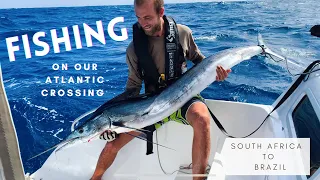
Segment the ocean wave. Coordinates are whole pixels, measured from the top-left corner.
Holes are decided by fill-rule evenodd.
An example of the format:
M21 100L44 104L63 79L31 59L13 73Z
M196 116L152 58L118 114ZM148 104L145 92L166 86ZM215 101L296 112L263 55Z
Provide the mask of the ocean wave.
M200 41L212 41L210 42L219 41L224 41L235 42L244 41L240 36L231 32L227 34L226 32L223 33L211 35L207 35L197 36L196 35L194 39Z
M196 40L213 41L216 41L218 36L216 35L212 35L214 36L203 36L193 38Z
M250 28L242 30L246 32L247 32L251 34L258 34L259 32L258 28Z
M245 84L238 84L240 85L230 83L226 81L227 82L222 82L218 83L219 85L217 86L217 83L210 86L201 93L206 98L222 100L233 101L250 103L265 104L271 104L279 97L280 93L274 92L270 89L267 91L261 88Z
M18 90L22 88L26 88L33 87L40 84L44 84L37 78L30 78L30 74L25 74L24 76L17 78L12 81L5 83L5 87L7 91L8 94L14 93L16 89L17 90ZM27 77L30 79L25 79L22 77ZM41 75L36 74L39 76Z
M0 34L0 38L4 38L3 39L10 37L19 36L27 34L29 37L28 36L29 40L34 34L38 32L38 30L36 30L29 28L31 29L22 29L10 31L5 32L1 33Z
M4 79L3 82L5 84L11 82L12 82L16 79L15 78L12 78L8 79Z
M218 34L217 37L219 40L229 39L232 38L232 39L236 37L229 34Z
M31 14L20 14L15 17L20 18L28 18L26 19L35 18L37 17Z
M297 27L285 26L278 26L272 25L270 26L269 26L264 27L270 31L281 33L282 32L289 32L293 31L293 32L298 30L301 29Z
M15 27L16 25L13 20L12 20L7 17L3 16L1 16L0 19L0 26L1 28L10 29Z
M241 94L246 96L249 95L253 95L251 94L258 96L266 96L270 98L270 97L274 97L275 100L280 94L275 92L270 91L263 90L265 89L257 88L257 87L244 84L240 84L242 85L237 85L233 87L235 94Z
M65 137L67 132L64 131L65 121L66 117L59 113L54 109L49 108L34 102L32 98L24 97L23 98L14 100L9 100L12 115L15 125L20 147L22 159L23 164L26 172L32 173L41 167L41 166L50 154L50 151L32 160L27 160L31 157L47 149L53 145L61 141Z
M33 130L31 129L35 129L40 132L44 132L46 133L52 130L56 130L55 126L56 127L60 126L59 123L64 124L65 120L65 117L61 114L60 114L54 109L50 109L47 107L33 103L32 98L24 97L22 99L14 100L10 103L13 105L13 111L17 112L19 114L23 117L24 117L24 120L28 122L28 129ZM38 133L34 131L34 135L38 135ZM50 135L54 135L52 134L46 134L46 136Z
M22 83L12 83L8 85L7 88L8 89L9 89L21 84Z
M317 53L309 51L305 49L288 48L281 47L283 48L280 48L281 53L289 56L296 57L300 57L309 58L317 55L315 54Z

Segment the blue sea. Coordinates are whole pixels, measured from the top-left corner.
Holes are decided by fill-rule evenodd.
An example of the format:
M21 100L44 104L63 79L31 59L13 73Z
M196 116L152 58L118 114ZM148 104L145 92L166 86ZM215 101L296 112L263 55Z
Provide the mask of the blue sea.
M126 48L132 39L132 25L137 21L132 6L122 6L69 7L49 8L9 9L0 9L0 57L5 87L18 136L25 171L31 173L37 170L44 163L50 152L28 161L29 158L59 142L70 133L70 127L74 119L82 114L99 106L124 90L128 70L126 64ZM312 26L319 23L320 15L319 11L320 7L318 0L293 1L263 0L265 1L216 2L181 4L169 4L165 5L167 15L174 17L177 22L189 26L193 32L194 39L202 53L206 56L210 56L224 49L257 44L257 34L261 33L267 45L278 52L304 67L315 60L320 59L320 39L310 35L309 30ZM203 97L213 99L262 104L272 104L290 85L294 79L287 71L285 63L277 63L265 57L255 57L234 67L228 78L223 82L215 82L201 93ZM93 47L88 47L83 43L83 49L76 49L71 26L78 25L82 32L83 22L96 30L96 21L102 21L106 38L105 46L93 38ZM41 91L45 89L65 90L70 89L103 89L104 96L42 96ZM61 53L54 53L51 42L50 30L55 29L61 34L63 27L68 27L71 39L72 51L66 51L64 45L60 46ZM46 83L48 75L52 80L54 76L64 77L77 76L101 76L105 79L103 83L74 84L62 83ZM115 33L119 35L122 28L127 28L129 37L124 41L115 41L110 38L107 29L108 24L114 17L124 17L124 22L115 26ZM34 50L43 50L32 43L32 36L40 31L48 34L40 40L47 42L50 46L50 52L45 56L34 56ZM13 45L19 45L20 50L15 52L16 60L10 63L5 38L17 36L20 40ZM21 37L27 33L30 44L32 57L26 60ZM97 70L76 70L72 68L76 63L83 64L97 64ZM60 65L65 63L69 66L68 70L53 70L52 65L56 63ZM302 72L303 68L288 64L292 73ZM81 33L81 40L85 42L85 35Z

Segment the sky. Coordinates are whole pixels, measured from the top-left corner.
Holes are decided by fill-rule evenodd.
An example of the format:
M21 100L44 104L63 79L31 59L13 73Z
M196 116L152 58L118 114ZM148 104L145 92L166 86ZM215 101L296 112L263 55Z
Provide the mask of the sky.
M60 7L79 6L89 6L110 5L129 5L133 4L133 0L0 0L2 1L0 4L0 9L15 8L23 8L44 7ZM216 1L220 1L218 0L164 0L166 4L167 3L175 3L179 2L180 3L201 2ZM220 0L223 1L237 1L235 0Z

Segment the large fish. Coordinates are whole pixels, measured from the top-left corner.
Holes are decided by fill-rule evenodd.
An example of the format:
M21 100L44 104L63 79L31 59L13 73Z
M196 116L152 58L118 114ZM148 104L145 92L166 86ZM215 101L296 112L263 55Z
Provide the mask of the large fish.
M107 130L111 130L119 133L123 133L131 131L134 129L140 129L158 122L167 117L180 108L189 100L198 94L216 80L216 70L219 65L226 69L230 69L235 65L254 56L261 54L277 55L268 49L263 43L261 36L260 34L258 37L259 45L244 47L227 49L205 59L185 73L182 77L159 94L151 96L147 96L112 102L107 102L97 109L82 125L78 127L62 142L50 149L52 149L60 145L59 149L64 148L73 144L78 143L87 142Z

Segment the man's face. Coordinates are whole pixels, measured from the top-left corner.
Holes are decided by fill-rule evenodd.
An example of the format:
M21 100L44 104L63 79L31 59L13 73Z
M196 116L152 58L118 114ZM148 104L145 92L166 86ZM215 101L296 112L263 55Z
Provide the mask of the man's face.
M135 5L135 12L138 19L139 24L141 25L145 33L149 36L154 36L156 32L160 31L161 29L161 22L160 18L161 16L162 18L164 9L162 7L162 9L159 14L155 12L154 3L153 1L148 1L143 4L139 6Z

